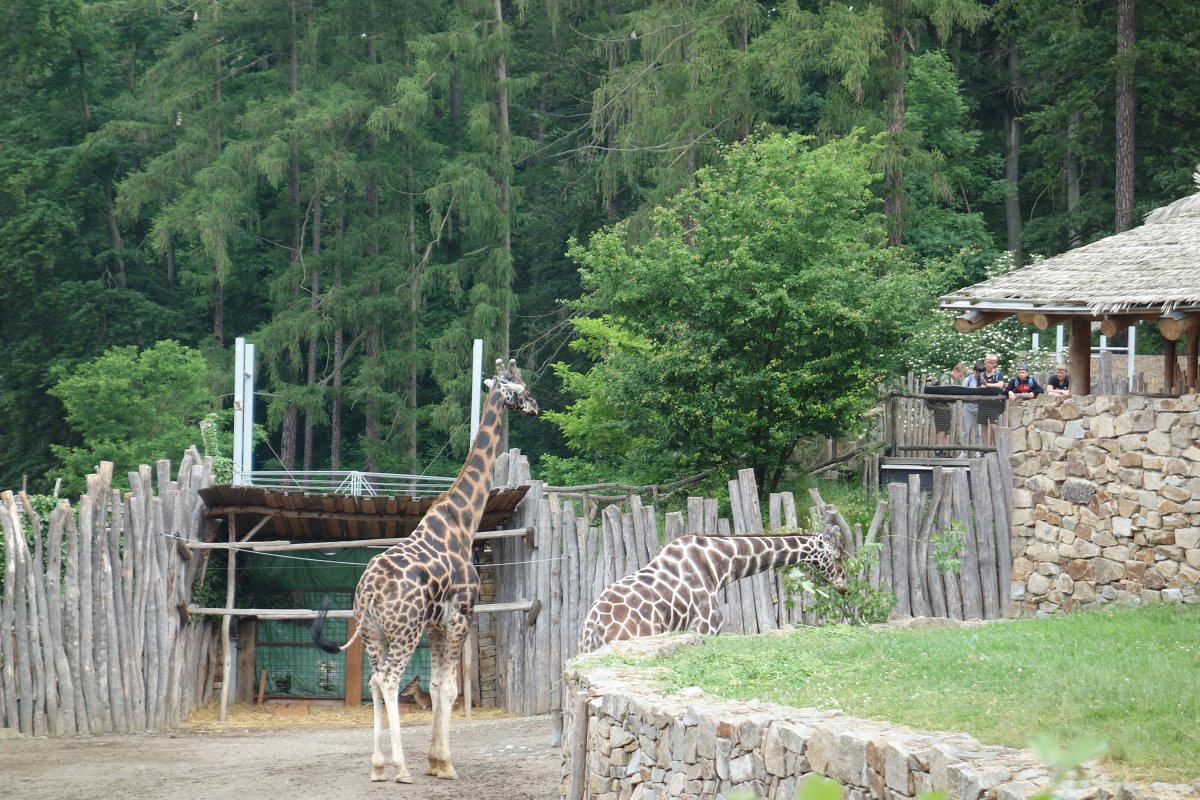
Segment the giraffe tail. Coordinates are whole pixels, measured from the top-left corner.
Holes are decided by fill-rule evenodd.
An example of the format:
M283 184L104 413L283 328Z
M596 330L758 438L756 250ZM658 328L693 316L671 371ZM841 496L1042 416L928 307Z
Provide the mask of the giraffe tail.
M314 641L321 650L330 653L337 653L345 650L358 638L359 632L357 628L349 640L342 646L333 641L322 638L322 631L330 606L330 598L326 595L314 621L311 632Z

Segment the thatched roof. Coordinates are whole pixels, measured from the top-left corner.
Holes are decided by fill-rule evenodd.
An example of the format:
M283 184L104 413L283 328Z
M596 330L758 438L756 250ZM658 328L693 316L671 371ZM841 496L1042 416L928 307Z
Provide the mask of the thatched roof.
M1143 225L1072 250L1012 272L941 296L939 306L957 311L1000 312L1039 312L1051 314L1092 316L1200 310L1200 192L1181 199L1148 214ZM1200 169L1195 177L1200 188Z

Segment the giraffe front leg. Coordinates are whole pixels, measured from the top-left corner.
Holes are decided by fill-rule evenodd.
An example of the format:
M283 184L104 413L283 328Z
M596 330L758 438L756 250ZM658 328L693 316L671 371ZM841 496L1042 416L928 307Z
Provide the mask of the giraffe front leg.
M466 630L465 618L462 625L455 621L446 632L433 629L428 630L431 661L431 676L430 689L433 718L430 746L426 773L442 779L455 780L458 776L451 760L448 734L452 707L457 695L457 684L456 680L458 653L464 639Z

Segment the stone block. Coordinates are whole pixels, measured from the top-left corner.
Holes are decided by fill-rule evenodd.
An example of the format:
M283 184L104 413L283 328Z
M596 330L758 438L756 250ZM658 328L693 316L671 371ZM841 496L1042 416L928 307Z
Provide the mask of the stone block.
M1095 494L1098 488L1095 483L1078 477L1073 477L1065 480L1060 490L1062 499L1070 503L1082 505L1088 503ZM1059 513L1071 513L1067 510Z
M1096 598L1095 586L1093 582L1087 581L1076 580L1073 585L1073 591L1072 596L1075 601L1082 604L1094 602Z
M1120 457L1118 462L1120 467L1126 467L1141 468L1143 465L1143 458L1141 453L1137 451L1124 452Z
M1167 456L1173 453L1174 447L1171 438L1169 434L1159 430L1152 430L1146 434L1146 447L1153 453L1160 456Z
M1125 576L1125 569L1124 564L1118 564L1104 558L1097 558L1093 560L1093 567L1096 584L1107 584L1119 580Z

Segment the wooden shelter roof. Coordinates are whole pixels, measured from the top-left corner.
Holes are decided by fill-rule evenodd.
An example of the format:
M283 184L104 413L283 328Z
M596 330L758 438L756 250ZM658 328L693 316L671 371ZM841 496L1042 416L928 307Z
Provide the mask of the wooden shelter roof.
M328 542L402 538L411 534L438 496L414 497L400 495L360 496L292 491L251 486L216 485L199 491L209 518L227 519L231 514L270 518L256 537L303 542ZM506 523L529 489L528 485L493 488L487 502L479 530L491 530Z
M1052 315L1083 315L1092 318L1126 314L1165 315L1174 312L1200 312L1200 194L1194 194L1149 213L1143 225L940 297L941 308L959 311L1006 312L1039 312Z
M1102 335L1113 336L1137 322L1155 320L1164 338L1164 380L1168 391L1175 383L1175 341L1188 337L1186 380L1180 385L1195 391L1199 377L1197 339L1200 334L1200 192L1150 212L1142 225L1014 271L939 297L939 308L960 312L954 327L965 334L1015 314L1022 323L1032 324L1043 330L1054 324L1071 324L1070 368L1073 392L1090 393L1091 336L1093 323L1099 321ZM1200 189L1200 168L1193 177Z

